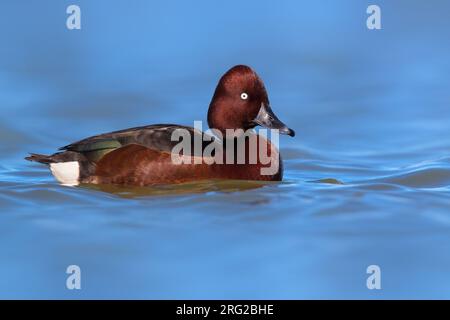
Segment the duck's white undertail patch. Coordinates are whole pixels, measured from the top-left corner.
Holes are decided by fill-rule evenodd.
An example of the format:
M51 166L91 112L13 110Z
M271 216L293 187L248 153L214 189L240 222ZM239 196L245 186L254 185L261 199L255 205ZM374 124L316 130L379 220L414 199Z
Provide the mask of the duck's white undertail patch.
M50 163L50 169L55 178L62 184L68 186L74 186L79 184L80 170L79 161L72 161L68 162Z

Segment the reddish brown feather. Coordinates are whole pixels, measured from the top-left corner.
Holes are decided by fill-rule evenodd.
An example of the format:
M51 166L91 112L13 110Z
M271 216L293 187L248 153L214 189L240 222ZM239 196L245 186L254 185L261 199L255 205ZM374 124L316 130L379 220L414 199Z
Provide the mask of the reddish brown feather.
M213 179L228 179L261 180L272 181L281 180L282 176L282 168L280 167L277 173L273 175L261 175L260 169L265 166L260 163L254 164L192 164L185 164L177 165L173 164L170 153L151 149L137 144L131 144L118 149L107 154L97 163L95 174L82 182L90 183L131 185L142 186L155 184L180 183L194 180ZM277 152L275 148L267 141L270 150ZM276 156L273 152L271 155Z

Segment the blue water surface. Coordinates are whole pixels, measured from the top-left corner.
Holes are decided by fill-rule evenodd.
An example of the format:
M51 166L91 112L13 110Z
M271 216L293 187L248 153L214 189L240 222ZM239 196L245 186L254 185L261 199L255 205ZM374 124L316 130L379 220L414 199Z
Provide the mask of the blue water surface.
M450 298L450 22L448 1L376 0L382 11L382 30L368 30L366 26L368 0L313 1L165 1L123 0L23 1L1 1L0 14L0 298L108 298L203 299L404 298ZM24 161L27 152L52 153L59 147L97 133L153 123L176 123L193 126L193 120L206 120L207 108L219 77L234 64L249 64L264 78L274 112L298 133L295 138L281 137L281 150L285 163L284 182L261 185L232 182L203 182L174 187L143 188L118 188L67 187L57 184L46 167ZM66 7L72 3L81 6L82 30L66 29ZM66 289L66 267L78 264L82 273L82 290ZM382 290L369 290L366 285L368 265L380 266Z

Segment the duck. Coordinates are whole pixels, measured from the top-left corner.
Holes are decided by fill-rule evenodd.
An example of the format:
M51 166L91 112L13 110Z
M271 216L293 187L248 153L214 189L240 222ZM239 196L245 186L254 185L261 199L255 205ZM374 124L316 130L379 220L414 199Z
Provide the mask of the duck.
M267 136L255 131L255 127L294 137L295 132L278 119L271 108L266 88L262 80L251 67L244 65L237 65L225 72L218 82L208 109L207 120L210 130L205 132L194 127L171 124L159 124L137 127L95 135L61 147L56 153L49 155L32 153L24 159L47 165L56 180L63 185L74 186L81 184L87 184L143 186L181 183L199 180L225 179L242 180L281 181L283 177L283 163L277 147ZM174 152L176 146L180 147L180 139L174 139L174 134L181 131L189 136L185 142L186 148L181 148L181 152ZM237 148L239 138L243 141L240 145L242 149ZM239 158L239 152L243 149L244 155ZM176 155L179 162L174 161ZM250 143L256 139L257 143Z

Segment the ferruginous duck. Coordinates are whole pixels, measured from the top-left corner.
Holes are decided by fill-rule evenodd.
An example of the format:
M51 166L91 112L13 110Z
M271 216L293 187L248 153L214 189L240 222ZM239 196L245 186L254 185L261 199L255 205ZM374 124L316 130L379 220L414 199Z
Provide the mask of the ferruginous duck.
M278 119L271 109L266 89L260 77L248 66L238 65L227 71L220 79L211 101L208 112L208 126L213 129L205 133L195 128L169 124L159 124L132 128L93 136L60 148L60 152L50 155L31 154L25 159L48 165L56 180L65 185L77 185L81 183L108 184L139 186L179 183L197 180L224 179L280 181L283 175L282 159L276 146L265 134L258 133L252 129L258 125L270 129L271 137L278 137L278 133L285 134L293 137L295 133Z

